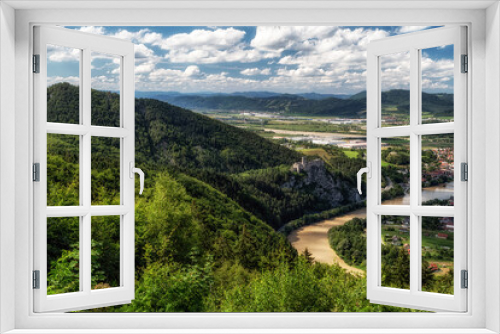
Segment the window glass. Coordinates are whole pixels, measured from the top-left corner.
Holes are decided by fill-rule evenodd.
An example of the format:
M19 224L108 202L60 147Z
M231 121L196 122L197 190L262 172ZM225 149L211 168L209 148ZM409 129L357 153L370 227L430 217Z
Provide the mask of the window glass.
M91 218L92 244L92 251L91 255L92 269L92 290L111 288L120 286L120 246L121 224L121 216L94 216Z
M91 185L92 201L92 205L116 205L120 204L120 142L120 138L92 137L91 141L92 151L91 155L92 181Z
M54 45L47 45L47 122L78 124L80 123L80 80L81 50L77 49Z
M421 100L421 116L423 124L453 122L454 118L454 45L445 45L438 47L425 49L421 50L421 83L422 87Z
M454 134L441 134L439 135L429 135L421 136L422 158L422 192L421 197L422 205L443 206L454 206Z
M409 91L410 77L410 52L403 52L380 56L381 79L381 122L383 127L409 125L410 123L410 95Z
M381 243L381 286L388 287L403 289L410 289L410 217L406 216L381 216L381 234L382 238Z
M91 75L92 101L91 124L99 126L120 127L120 115L121 111L120 106L121 102L120 98L121 86L121 57L114 56L96 52L92 52L91 57Z
M79 197L80 185L80 175L79 136L73 135L51 134L47 134L47 206L75 206L80 205Z
M381 197L383 205L410 205L410 137L395 137L393 138L381 138Z
M424 291L441 293L454 295L454 221L453 217L421 217L422 231L422 290Z
M67 293L80 291L80 254L79 250L80 232L80 217L53 217L47 219L47 295Z

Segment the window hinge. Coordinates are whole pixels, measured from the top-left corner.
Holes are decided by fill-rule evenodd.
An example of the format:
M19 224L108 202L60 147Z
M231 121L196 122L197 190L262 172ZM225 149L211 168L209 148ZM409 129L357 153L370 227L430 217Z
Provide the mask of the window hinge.
M39 182L40 180L40 164L38 163L34 163L32 173L33 173L32 178L34 182Z
M466 270L461 270L461 288L463 289L467 289L468 287L468 271Z
M461 73L468 73L468 55L462 54L461 57Z
M38 270L34 270L32 276L33 283L32 284L33 289L40 289L40 271Z
M33 69L33 73L39 73L40 71L40 55L36 54L34 54L33 57L33 63L32 65Z
M468 164L466 163L461 163L461 181L468 181Z

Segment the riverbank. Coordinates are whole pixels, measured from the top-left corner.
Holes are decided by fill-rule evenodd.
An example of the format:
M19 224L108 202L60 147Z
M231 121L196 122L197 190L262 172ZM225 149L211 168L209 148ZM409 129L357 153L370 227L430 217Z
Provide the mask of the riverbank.
M344 262L329 245L328 236L328 232L332 227L344 225L348 221L354 218L366 218L366 208L361 208L351 212L332 219L328 219L317 223L302 227L291 232L287 238L292 245L299 253L303 253L306 248L308 249L315 261L328 264L337 264L352 274L359 276L364 275L364 271L358 268L353 267Z
M330 219L326 219L303 226L298 226L294 225L295 229L291 230L293 226L288 226L287 239L299 253L303 253L306 248L308 249L315 261L328 264L332 264L336 263L349 272L356 275L364 275L364 271L349 265L342 260L331 247L328 240L328 232L332 227L344 225L348 221L354 218L366 218L366 208L362 207L352 211L342 214ZM449 199L453 194L453 181L448 184L425 188L423 188L422 197L424 201L432 199ZM405 196L399 197L389 200L383 202L384 205L409 205L410 195L406 194ZM447 272L443 270L443 273Z

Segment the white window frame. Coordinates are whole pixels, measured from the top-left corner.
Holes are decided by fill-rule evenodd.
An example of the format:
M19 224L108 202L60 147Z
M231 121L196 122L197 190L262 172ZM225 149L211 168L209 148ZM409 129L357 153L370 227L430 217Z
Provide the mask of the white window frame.
M106 329L131 333L139 326L152 329L171 328L162 332L179 332L175 328L213 329L212 332L237 332L236 328L254 328L253 332L310 332L335 333L335 329L350 328L349 332L414 333L417 327L421 332L446 333L489 333L500 331L499 264L498 260L500 231L496 223L500 217L499 198L500 176L498 172L500 153L492 152L486 157L486 131L496 147L500 144L498 109L500 105L499 90L500 11L496 2L423 2L407 1L397 3L398 9L391 9L395 4L382 1L370 3L369 10L363 1L329 3L303 2L278 2L229 4L213 2L201 4L196 9L188 3L184 4L173 2L162 6L171 8L143 10L118 8L122 6L153 8L163 5L146 1L143 5L102 1L98 2L26 2L8 1L1 4L0 29L2 48L1 66L2 70L15 63L15 100L6 94L13 91L5 77L0 78L1 116L5 123L15 128L15 147L11 149L4 139L12 139L12 132L0 132L2 157L15 158L15 220L8 221L2 215L0 260L2 271L0 290L2 298L0 308L1 330L16 329L15 333L36 333L38 329L60 329L63 333L77 332L71 329L87 328L89 333L105 333ZM471 239L468 245L470 278L468 293L469 309L468 313L401 314L142 314L32 314L31 268L30 251L33 213L31 200L32 186L30 179L32 148L32 108L30 102L31 90L30 59L32 40L31 31L34 24L89 25L303 25L411 25L464 24L469 27L469 56L471 57L469 83L469 118L468 123L471 185L468 190L470 227L468 233ZM7 191L2 184L10 184L8 171L13 171L12 165L2 159L0 167L2 187L1 209L5 211ZM484 258L487 250L496 256L486 268ZM8 5L24 9L15 12L15 24L12 18L14 11ZM57 8L62 6L69 7L63 10L40 10L40 8ZM12 49L13 44L11 32L15 30L15 54ZM493 172L486 183L485 171ZM15 114L5 109L14 105ZM14 258L7 250L15 249ZM107 6L114 10L102 10Z
M128 41L51 26L35 26L34 31L34 53L39 56L39 73L33 74L34 92L34 145L33 150L35 163L39 163L39 181L33 184L34 216L33 224L34 232L34 269L39 271L39 289L34 289L34 311L39 312L70 311L130 303L135 296L135 261L134 257L135 243L135 198L133 172L135 156L134 45ZM47 45L55 45L81 50L79 59L80 73L79 77L80 103L79 125L47 122ZM47 295L47 220L51 217L79 217L79 278L80 288L78 292L51 295ZM47 206L47 134L77 135L79 139L79 206ZM120 254L120 286L111 288L92 290L91 281L91 236L92 220L93 216L119 216ZM91 114L91 71L92 51L118 57L120 73L119 80L120 96L119 127L114 127L92 125ZM120 142L120 205L91 205L91 148L92 138L98 137L118 138Z
M380 39L369 43L367 50L367 163L371 169L367 184L367 298L374 303L415 308L419 309L464 312L467 308L466 302L467 290L461 288L461 270L467 270L467 238L466 234L467 220L467 182L461 180L460 163L467 163L467 129L466 125L467 105L467 73L461 73L461 55L467 55L466 26L449 26ZM422 240L421 220L423 216L446 217L454 217L454 295L425 292L421 290ZM421 67L422 50L443 45L453 45L454 79L454 122L427 124L422 124L421 110L422 106ZM421 206L422 181L421 135L454 134L454 159L455 163L454 186L454 206ZM410 260L410 286L409 290L384 287L381 283L381 219L382 215L408 216L410 220L410 243L411 247ZM408 52L410 57L410 96L410 125L383 127L381 93L382 93L381 58L398 52ZM382 205L381 190L381 142L383 138L408 137L410 141L410 205Z

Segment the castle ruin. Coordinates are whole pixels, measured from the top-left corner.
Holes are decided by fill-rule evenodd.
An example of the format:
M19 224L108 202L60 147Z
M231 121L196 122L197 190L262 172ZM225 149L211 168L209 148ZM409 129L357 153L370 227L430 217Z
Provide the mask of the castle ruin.
M294 172L300 173L304 171L307 172L312 168L322 168L324 165L324 161L320 159L315 159L311 161L307 161L307 157L302 157L302 158L301 162L294 163L291 168L291 171Z

